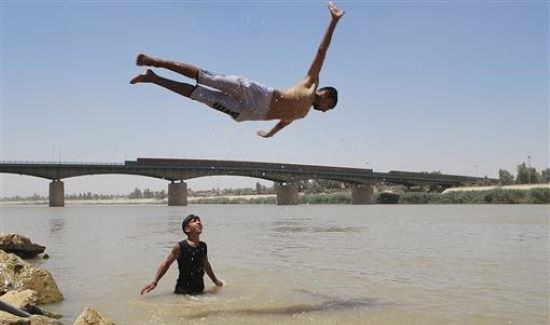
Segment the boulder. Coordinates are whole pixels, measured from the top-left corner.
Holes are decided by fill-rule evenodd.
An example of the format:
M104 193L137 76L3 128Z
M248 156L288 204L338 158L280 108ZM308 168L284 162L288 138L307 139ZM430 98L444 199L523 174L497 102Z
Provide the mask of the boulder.
M28 317L24 318L12 315L8 313L0 311L0 325L64 325L60 321L53 319L40 315L35 315Z
M28 238L18 234L0 234L0 250L2 250L9 253L13 253L23 258L30 258L42 253L43 253L46 247L30 242L32 241Z
M6 293L0 297L0 301L2 301L12 306L27 312L34 315L43 315L52 318L58 319L62 317L62 316L48 311L42 308L37 306L38 297L38 293L36 291L29 289L23 290L12 290Z
M117 325L113 321L103 316L97 311L93 308L87 306L85 309L72 325Z
M10 254L0 250L0 292L7 292L11 290L18 290L31 289L37 292L36 304L47 304L62 301L63 297L57 286L56 282L48 271L33 267L14 254Z
M38 298L38 294L35 290L29 289L22 290L12 290L6 293L0 297L0 300L9 304L15 307L22 309L29 305L36 305Z

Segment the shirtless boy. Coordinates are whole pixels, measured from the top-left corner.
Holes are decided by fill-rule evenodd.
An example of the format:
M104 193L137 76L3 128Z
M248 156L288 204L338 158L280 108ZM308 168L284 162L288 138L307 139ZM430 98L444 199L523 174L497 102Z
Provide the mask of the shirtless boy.
M186 63L171 61L142 54L137 55L136 64L140 66L148 66L167 69L196 80L197 85L178 82L161 77L149 69L143 74L138 75L131 80L130 84L143 83L153 83L189 98L200 102L229 115L236 121L271 120L280 120L269 132L261 130L256 133L261 137L270 137L295 120L305 117L311 108L323 112L333 109L337 103L337 90L332 87L319 88L319 75L336 26L339 20L346 13L335 6L333 2L329 0L328 5L331 16L331 20L322 40L317 53L309 69L305 78L286 90L277 90L244 77L215 74Z

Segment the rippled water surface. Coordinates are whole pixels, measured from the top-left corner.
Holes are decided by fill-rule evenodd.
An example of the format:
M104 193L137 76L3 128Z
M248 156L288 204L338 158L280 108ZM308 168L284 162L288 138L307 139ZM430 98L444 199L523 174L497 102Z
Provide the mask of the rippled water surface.
M549 206L544 206L272 206L191 206L178 208L161 206L69 206L64 208L1 206L0 231L21 233L46 246L50 259L35 259L32 263L50 270L67 300L48 308L66 315L64 322L71 323L86 306L93 306L120 324L385 324L548 324L549 317ZM177 275L177 264L173 265L155 290L141 298L139 290L153 278L159 265L176 242L182 239L181 220L187 213L198 213L203 219L204 231L201 239L208 243L209 259L215 272L227 284L218 291L205 276L208 293L196 297L173 295L172 291Z

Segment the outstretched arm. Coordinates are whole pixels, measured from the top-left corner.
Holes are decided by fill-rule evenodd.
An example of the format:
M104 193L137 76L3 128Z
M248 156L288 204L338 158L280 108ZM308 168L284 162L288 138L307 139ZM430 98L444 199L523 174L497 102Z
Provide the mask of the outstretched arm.
M308 72L306 77L308 87L314 83L318 83L319 76L328 48L329 48L334 30L340 18L344 15L344 11L336 7L332 1L328 1L328 5L331 15L331 20L318 49L317 54Z
M274 126L269 132L262 130L257 131L257 135L258 135L265 138L272 137L272 136L283 128L290 124L293 121L286 121L282 120Z
M171 253L167 257L161 264L158 269L154 280L150 283L145 286L141 291L141 295L150 291L156 288L157 284L167 271L172 263L177 259L180 254L180 248L177 243L172 249Z

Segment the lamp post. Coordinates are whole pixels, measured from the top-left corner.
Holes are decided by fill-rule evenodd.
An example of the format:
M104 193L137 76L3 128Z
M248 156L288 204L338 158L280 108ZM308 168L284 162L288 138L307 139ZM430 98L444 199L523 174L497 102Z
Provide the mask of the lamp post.
M527 156L528 162L528 184L532 183L531 182L531 156L529 155Z
M59 163L61 160L61 149L62 148L53 146L52 149L52 162L55 162L56 154L57 152L57 162Z

